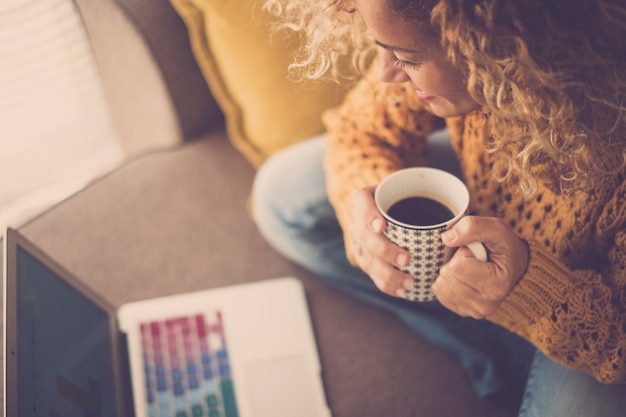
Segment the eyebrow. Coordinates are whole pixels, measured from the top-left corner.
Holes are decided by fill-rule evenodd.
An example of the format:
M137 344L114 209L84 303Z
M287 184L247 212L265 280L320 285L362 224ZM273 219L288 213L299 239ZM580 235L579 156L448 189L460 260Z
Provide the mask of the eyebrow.
M410 53L418 53L419 51L414 50L396 46L388 45L384 44L379 41L375 40L375 44L387 50L403 52Z

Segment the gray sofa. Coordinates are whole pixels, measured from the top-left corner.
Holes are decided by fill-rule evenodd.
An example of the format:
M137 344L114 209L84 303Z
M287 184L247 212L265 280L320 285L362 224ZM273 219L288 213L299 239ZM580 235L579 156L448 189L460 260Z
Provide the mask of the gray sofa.
M305 286L323 369L323 378L329 405L335 417L402 416L485 416L500 417L516 415L509 407L476 397L465 371L444 353L434 348L389 314L342 293L281 257L260 236L246 209L255 170L232 145L225 132L223 118L197 66L189 46L186 27L167 0L75 0L90 34L111 105L111 110L128 155L126 163L18 229L116 306L129 301L287 275L299 276Z

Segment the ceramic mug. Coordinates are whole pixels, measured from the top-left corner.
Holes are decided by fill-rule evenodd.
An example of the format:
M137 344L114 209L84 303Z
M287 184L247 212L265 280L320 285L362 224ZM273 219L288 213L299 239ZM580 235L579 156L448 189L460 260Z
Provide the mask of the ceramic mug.
M444 245L440 235L467 214L470 199L468 190L464 183L454 175L440 169L424 167L401 169L382 180L375 190L375 204L388 223L383 233L389 240L410 253L410 262L403 270L414 276L414 286L406 292L404 298L420 302L431 301L436 298L430 287L439 273L439 269L451 258L456 249ZM481 242L473 242L467 246L478 260L486 261L488 256Z

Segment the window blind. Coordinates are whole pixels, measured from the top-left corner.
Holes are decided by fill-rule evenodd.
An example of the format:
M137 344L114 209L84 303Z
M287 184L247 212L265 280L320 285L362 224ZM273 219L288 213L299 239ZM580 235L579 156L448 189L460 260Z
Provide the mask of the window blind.
M107 107L106 99L91 46L78 11L72 0L0 0L0 227L17 225L81 188L90 180L115 166L122 159L122 152Z

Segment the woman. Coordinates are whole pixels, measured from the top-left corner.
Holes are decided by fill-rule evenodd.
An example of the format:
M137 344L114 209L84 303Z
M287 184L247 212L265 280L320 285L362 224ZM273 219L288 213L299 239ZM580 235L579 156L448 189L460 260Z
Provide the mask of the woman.
M254 189L254 214L260 230L275 247L290 258L354 294L393 311L419 333L459 358L468 371L480 396L526 385L520 416L618 416L626 410L626 244L626 7L621 0L268 0L265 8L280 17L279 27L302 32L304 40L303 54L291 68L302 77L318 78L327 73L341 79L340 61L347 59L364 69L375 51L375 63L340 106L324 115L327 133L276 155L260 170ZM473 198L473 212L443 235L443 243L460 249L442 269L433 286L438 302L413 304L401 299L412 278L398 270L408 262L408 254L381 235L385 225L373 202L373 188L387 174L407 166L451 164L439 139L428 135L446 125L454 157ZM473 241L482 241L488 251L489 261L481 264L462 246Z

